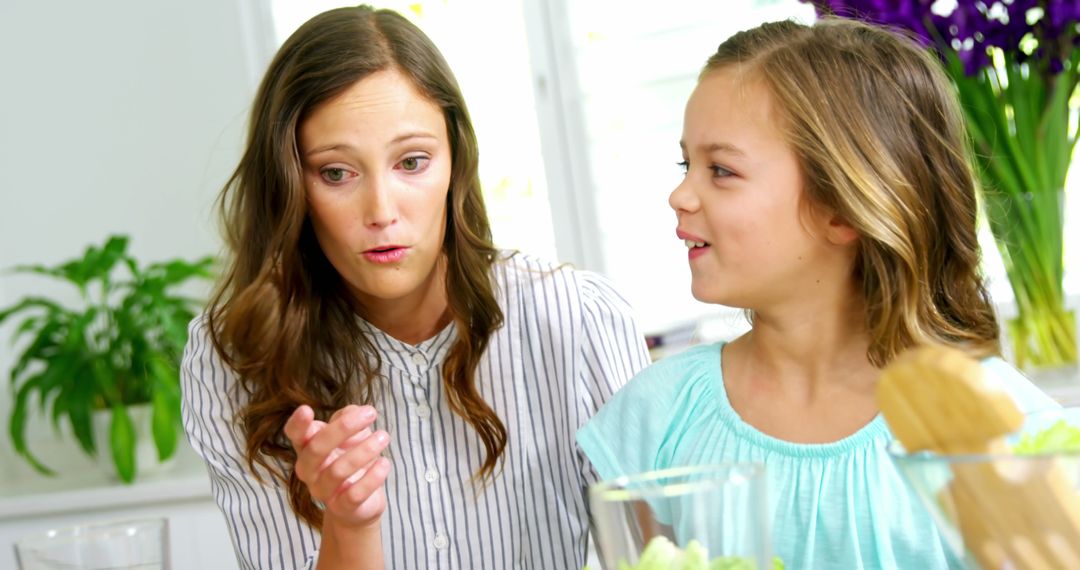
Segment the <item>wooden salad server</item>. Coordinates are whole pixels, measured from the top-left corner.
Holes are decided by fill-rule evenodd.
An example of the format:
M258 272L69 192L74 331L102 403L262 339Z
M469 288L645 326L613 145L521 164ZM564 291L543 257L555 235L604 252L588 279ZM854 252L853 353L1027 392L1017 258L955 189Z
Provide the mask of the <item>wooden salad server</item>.
M957 349L939 346L922 346L905 351L883 370L877 391L879 406L892 432L909 453L929 451L942 455L1001 456L995 461L973 456L969 462L959 458L951 464L954 478L944 492L946 512L952 512L968 549L984 569L1022 568L1027 569L1080 569L1080 496L1068 479L1059 461L1051 457L1012 461L1005 436L1020 429L1025 418L1008 395L983 380L981 364Z

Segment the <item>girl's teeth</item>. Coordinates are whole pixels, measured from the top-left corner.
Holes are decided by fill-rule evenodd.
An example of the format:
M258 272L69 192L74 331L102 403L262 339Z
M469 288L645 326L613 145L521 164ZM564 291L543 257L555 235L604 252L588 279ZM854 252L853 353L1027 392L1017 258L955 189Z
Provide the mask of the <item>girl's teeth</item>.
M684 243L687 248L703 247L707 244L704 242L698 242L690 240L684 240Z

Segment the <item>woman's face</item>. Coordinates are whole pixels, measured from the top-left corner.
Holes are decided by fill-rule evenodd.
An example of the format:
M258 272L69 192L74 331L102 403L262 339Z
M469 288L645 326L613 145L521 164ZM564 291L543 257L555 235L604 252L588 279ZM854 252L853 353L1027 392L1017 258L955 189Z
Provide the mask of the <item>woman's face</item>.
M419 300L443 285L435 266L440 259L446 226L446 206L451 174L451 152L443 110L419 93L410 80L393 69L377 72L355 83L340 95L315 108L299 125L299 146L311 222L323 252L364 307L372 308L389 302Z
M783 305L791 300L793 291L811 294L822 285L850 275L850 252L839 258L837 248L826 236L831 232L828 219L807 206L799 160L780 129L769 92L763 84L732 69L721 69L704 75L687 103L681 145L687 171L684 179L668 199L678 218L677 236L687 242L693 295L701 301L757 310Z

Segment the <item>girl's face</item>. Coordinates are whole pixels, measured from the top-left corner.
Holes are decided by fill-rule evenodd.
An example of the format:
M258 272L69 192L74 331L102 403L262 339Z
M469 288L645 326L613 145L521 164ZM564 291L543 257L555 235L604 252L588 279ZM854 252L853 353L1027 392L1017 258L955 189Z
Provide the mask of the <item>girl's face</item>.
M767 88L755 79L723 67L703 77L687 103L681 144L686 174L681 184L673 191L668 201L678 216L677 236L687 242L693 296L701 301L761 311L788 302L793 295L812 293L816 288L850 275L851 251L843 256L846 269L838 266L837 223L806 203L799 160L784 138Z
M444 116L440 108L418 92L409 79L394 70L383 70L362 79L340 95L314 109L299 126L299 146L310 216L314 231L323 252L365 308L390 301L420 299L442 285L435 269L442 251L451 168L451 153Z

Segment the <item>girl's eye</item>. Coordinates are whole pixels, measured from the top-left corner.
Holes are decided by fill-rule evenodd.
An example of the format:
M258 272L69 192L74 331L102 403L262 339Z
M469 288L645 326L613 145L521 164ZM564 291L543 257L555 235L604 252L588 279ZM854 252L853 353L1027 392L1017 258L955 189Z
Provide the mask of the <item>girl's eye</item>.
M399 164L402 170L409 172L416 172L422 170L430 159L422 156L416 156L412 157L408 157L402 160Z
M342 168L325 168L320 171L321 176L326 182L333 183L340 183L344 181L348 178L348 172Z
M734 175L731 171L721 166L717 165L714 165L709 168L713 171L714 177L720 178L724 178Z
M733 175L734 173L724 167L714 164L708 168L713 172L713 176L717 178L725 178ZM688 159L683 161L676 163L684 175L688 174L689 163Z

